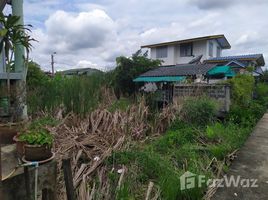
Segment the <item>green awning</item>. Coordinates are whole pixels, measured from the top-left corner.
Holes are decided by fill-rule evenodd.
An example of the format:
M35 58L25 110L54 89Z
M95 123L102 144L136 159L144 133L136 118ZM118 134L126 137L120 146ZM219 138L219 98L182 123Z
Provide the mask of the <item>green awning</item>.
M231 77L235 76L235 73L230 66L217 66L213 68L206 73L210 76L212 76L223 75L227 77Z
M133 80L135 82L177 82L185 80L187 78L184 76L167 76L151 77L143 77L141 76Z

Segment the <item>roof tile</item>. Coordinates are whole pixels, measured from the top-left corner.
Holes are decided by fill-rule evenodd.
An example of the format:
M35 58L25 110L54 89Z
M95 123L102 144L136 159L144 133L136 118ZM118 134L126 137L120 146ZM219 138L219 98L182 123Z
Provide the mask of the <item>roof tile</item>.
M183 76L201 74L205 74L211 69L217 65L214 64L179 64L181 65L167 66L163 66L156 69L151 70L146 72L139 76L144 77L165 76Z

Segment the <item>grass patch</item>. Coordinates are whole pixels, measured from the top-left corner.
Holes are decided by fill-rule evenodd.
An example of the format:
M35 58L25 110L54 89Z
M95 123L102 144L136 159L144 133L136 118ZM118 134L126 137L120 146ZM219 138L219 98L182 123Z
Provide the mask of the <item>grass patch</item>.
M249 110L246 112L251 113L255 112L253 120L247 123L238 124L229 118L229 120L222 122L216 122L201 126L177 120L170 127L165 134L146 143L135 147L135 149L121 152L115 152L113 156L108 159L108 164L118 166L123 165L128 166L128 175L132 184L127 185L128 196L135 199L144 198L145 192L140 188L147 188L149 181L153 181L160 189L161 193L161 198L169 200L184 199L189 200L202 198L207 188L205 184L200 187L188 190L180 191L180 176L189 171L198 175L205 175L207 180L216 176L212 171L206 170L212 159L216 157L218 161L223 159L230 153L242 146L251 132L253 126L263 113L264 111L260 109L258 111ZM205 141L206 145L200 143L199 138ZM224 172L228 171L228 166L223 167ZM125 195L126 191L124 187L121 192Z
M115 102L112 103L108 109L108 111L113 112L115 112L117 110L124 111L128 110L126 109L133 103L129 100L131 99L125 98L120 98L120 99L115 101Z

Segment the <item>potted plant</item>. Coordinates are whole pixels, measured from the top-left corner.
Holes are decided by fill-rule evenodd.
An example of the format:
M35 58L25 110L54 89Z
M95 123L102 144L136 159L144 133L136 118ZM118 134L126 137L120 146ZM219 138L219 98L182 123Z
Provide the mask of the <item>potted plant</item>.
M19 141L24 143L24 150L25 160L30 161L40 161L45 160L51 157L52 156L52 152L51 150L53 142L53 136L47 131L43 129L39 129L41 130L31 130L22 134L18 135L18 139Z

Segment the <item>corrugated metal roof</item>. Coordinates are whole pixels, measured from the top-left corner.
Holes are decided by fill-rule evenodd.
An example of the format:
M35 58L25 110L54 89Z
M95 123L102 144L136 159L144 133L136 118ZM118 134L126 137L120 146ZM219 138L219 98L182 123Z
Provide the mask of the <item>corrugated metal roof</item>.
M74 68L76 69L71 69L63 71L60 72L63 73L65 75L76 75L89 74L97 72L101 72L100 70L92 68Z
M150 48L162 46L171 45L179 44L184 43L194 42L198 41L207 40L216 39L219 44L220 44L223 49L230 49L231 47L230 43L228 41L224 35L222 34L218 35L214 35L199 37L187 39L179 40L175 41L167 42L160 43L147 45L141 46L141 48Z
M208 59L209 60L232 60L247 59L257 59L261 57L263 55L261 54L250 54L248 55L242 55L230 56L220 57L216 57Z
M140 77L146 77L165 76L183 76L201 74L205 74L211 69L217 65L215 64L179 64L181 65L169 66L163 66L156 69L151 70L144 73L145 74L140 75Z
M187 78L184 76L169 76L153 77L141 77L141 76L133 80L135 82L179 82L184 80Z
M217 66L213 68L207 72L208 75L213 76L221 75L221 74L227 77L231 77L235 76L235 72L232 70L230 66Z
M236 64L236 65L241 67L244 68L246 67L244 63L237 61L233 60L229 62L225 65L229 66L233 66L231 65L232 63Z
M260 64L258 65L264 66L265 64L264 57L263 59L263 54L250 54L248 55L242 55L230 56L220 57L216 57L205 60L206 63L213 63L219 61L229 61L236 60L240 61L247 60L255 60Z

